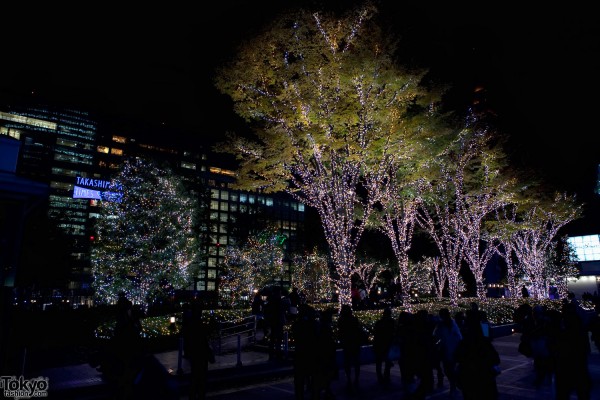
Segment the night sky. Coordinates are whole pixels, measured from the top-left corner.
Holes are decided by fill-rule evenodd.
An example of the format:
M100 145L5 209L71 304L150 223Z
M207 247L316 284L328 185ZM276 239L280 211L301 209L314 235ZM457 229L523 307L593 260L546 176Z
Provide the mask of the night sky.
M122 120L133 120L172 127L180 137L195 142L219 139L226 130L240 130L244 125L231 113L231 104L212 87L212 69L233 53L236 44L282 8L303 1L251 1L229 0L191 5L148 5L136 10L101 4L81 8L3 6L0 100L4 103L20 98L59 102L95 112L115 125ZM390 1L382 1L382 13L399 36L401 52L406 58L430 68L432 74L453 87L447 98L459 107L470 103L475 86L484 86L487 104L497 115L498 130L511 136L511 156L560 190L577 193L579 199L588 203L587 220L573 228L600 232L598 197L593 195L600 155L600 136L597 123L600 83L600 18L590 4L552 6L547 3L541 8L526 9L501 2L478 2L476 6L457 5L452 2ZM340 0L324 3L328 6L350 3Z

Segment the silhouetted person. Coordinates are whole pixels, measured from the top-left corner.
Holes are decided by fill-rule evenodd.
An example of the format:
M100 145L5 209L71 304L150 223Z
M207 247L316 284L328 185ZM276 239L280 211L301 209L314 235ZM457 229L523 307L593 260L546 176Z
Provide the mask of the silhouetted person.
M535 372L535 379L534 383L536 387L540 387L544 382L547 377L550 378L553 372L553 361L550 352L550 340L549 321L544 308L540 305L536 305L532 310L531 317L526 320L523 326L523 332L520 340L528 344Z
M295 398L299 400L304 399L305 388L309 388L312 392L315 388L313 380L313 375L315 366L317 345L317 324L315 311L310 305L302 304L299 308L297 317L292 325L295 346L294 357L294 388Z
M131 302L124 297L117 304L117 316L112 347L111 365L106 372L109 379L113 379L116 385L116 390L117 398L122 399L128 399L132 398L134 391L134 385L135 381L142 369L145 353L141 333L142 329L140 320L141 314L139 307L134 307Z
M215 363L215 357L209 342L209 335L207 327L202 320L202 307L198 304L193 304L191 314L188 324L189 339L186 343L186 353L188 357L191 369L189 399L204 399L206 395L207 385L207 381L208 363Z
M451 396L454 396L457 387L456 376L456 351L460 342L462 339L462 335L458 326L455 321L451 318L448 308L441 308L438 313L440 318L433 333L434 337L438 344L437 347L443 368L444 373L449 381Z
M314 367L315 369L313 385L314 384L313 398L317 400L322 398L326 400L330 400L334 398L331 388L331 381L338 378L338 367L336 357L336 348L337 346L333 330L333 309L327 309L321 312L318 325L317 349Z
M403 311L398 315L397 326L397 339L400 344L400 353L399 366L401 378L401 382L406 392L411 390L410 386L415 382L415 367L418 356L417 349L415 345L416 339L416 333L414 323L414 314L407 311Z
M338 329L343 355L343 361L347 384L347 389L358 388L360 372L360 356L362 331L362 327L359 320L354 314L350 305L344 304L341 308L340 314L338 320ZM351 374L353 369L354 375Z
M494 367L500 365L500 358L498 353L492 344L490 339L483 336L483 332L479 323L472 319L466 321L467 325L463 339L459 344L456 351L456 356L458 372L458 383L463 395L463 400L494 400L498 398L498 393L496 379L498 372Z
M433 391L434 385L434 381L433 372L435 356L435 350L433 336L434 325L431 320L426 310L420 310L415 314L414 323L414 327L415 331L414 342L416 356L414 360L415 375L418 379L418 384L413 395L415 399L425 399L426 396Z
M268 296L264 309L265 321L269 329L269 359L273 360L282 358L282 352L283 330L286 321L285 316L286 311L282 303L281 291L280 291L279 287L274 287Z
M522 297L524 298L528 298L529 296L529 292L526 286L523 286L521 290Z
M390 372L393 362L387 357L394 338L395 332L395 321L392 317L392 313L391 308L386 307L383 312L382 316L374 323L374 335L373 348L375 359L376 372L379 383L390 383Z
M590 353L590 344L587 332L584 327L584 325L573 304L564 304L562 311L562 325L558 330L553 341L552 352L555 359L555 384L556 400L568 400L572 391L576 392L578 400L589 400L591 395L591 379L588 366L588 357Z

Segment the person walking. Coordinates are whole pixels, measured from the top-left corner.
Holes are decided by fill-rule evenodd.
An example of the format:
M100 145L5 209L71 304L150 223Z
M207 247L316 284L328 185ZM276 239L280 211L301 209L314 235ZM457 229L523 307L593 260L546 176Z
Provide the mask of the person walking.
M318 326L317 347L314 380L313 400L318 400L322 398L325 400L331 400L335 397L330 386L333 380L337 379L339 372L336 357L336 343L333 328L333 315L335 311L332 308L321 311L319 319Z
M436 344L436 351L438 351L444 373L448 380L450 388L450 396L455 398L457 389L456 374L456 351L462 338L461 332L456 322L452 319L448 308L441 308L438 312L440 319L435 328L433 333Z
M578 400L589 400L591 397L591 386L592 382L588 364L588 359L591 352L591 347L587 331L581 318L577 313L576 306L570 303L563 304L561 323L553 336L551 348L555 362L555 384L556 400L567 400L571 398L571 392L575 392Z
M384 384L390 384L390 371L393 364L392 360L388 356L389 352L394 339L395 331L395 321L392 317L392 311L390 307L385 307L381 316L375 323L374 328L373 350L374 354L377 378L379 383Z
M313 374L316 360L317 340L317 328L316 313L313 307L303 303L299 308L297 317L292 324L292 330L295 346L293 366L294 370L294 388L295 398L298 400L304 399L305 389L309 388L309 393L313 393L315 389Z
M467 325L464 336L456 349L457 373L457 383L459 388L462 392L464 400L496 400L498 397L498 392L496 378L499 372L500 358L490 339L484 336L479 322L474 319L467 319Z
M283 357L282 346L284 325L286 321L284 305L282 303L282 295L279 287L273 287L267 299L267 302L264 308L265 321L269 328L269 360L281 360Z
M341 308L338 320L338 329L343 355L343 364L347 382L347 390L358 389L360 372L360 359L361 339L363 335L362 327L359 320L354 314L350 305L344 304Z
M193 304L191 315L188 321L188 331L189 335L186 346L186 352L190 365L191 372L190 375L190 385L189 396L190 400L203 399L206 397L207 383L208 363L215 363L215 357L212 348L210 347L208 330L202 321L202 307L198 304Z

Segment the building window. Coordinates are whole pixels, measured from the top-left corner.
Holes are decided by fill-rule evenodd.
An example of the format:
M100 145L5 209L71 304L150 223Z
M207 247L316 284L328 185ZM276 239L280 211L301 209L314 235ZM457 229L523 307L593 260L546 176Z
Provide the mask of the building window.
M229 209L229 204L226 202L220 202L220 210L223 211L228 211Z
M217 189L211 189L211 198L214 199L218 199L219 197L219 190Z
M208 291L209 290L215 290L215 282L207 282L206 290Z
M240 194L240 202L245 203L247 202L247 195L245 194Z
M219 202L215 200L213 200L212 199L210 208L213 210L218 210L219 208Z
M122 156L123 154L123 150L121 149L116 148L112 148L111 150L111 154Z
M182 161L181 163L181 167L186 169L195 170L196 170L196 164L188 162Z
M303 212L305 211L304 207L305 207L303 203L299 203L298 206L298 210L299 212Z
M97 152L107 154L109 153L109 148L105 146L97 146Z
M273 206L273 199L269 197L267 198L266 199L266 206Z
M113 137L112 135L112 139L114 142L121 143L126 143L127 139L125 137L119 136L114 135Z

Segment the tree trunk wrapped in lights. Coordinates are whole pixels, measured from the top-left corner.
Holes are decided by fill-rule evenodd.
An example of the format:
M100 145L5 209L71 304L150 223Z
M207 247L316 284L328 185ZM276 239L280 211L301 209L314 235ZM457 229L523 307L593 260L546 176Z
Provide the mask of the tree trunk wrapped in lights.
M433 199L434 207L429 206L434 214L425 211L419 214L423 225L430 234L437 229L439 238L434 240L439 247L445 247L444 252L448 252L448 243L457 248L451 250L453 270L460 270L459 256L466 262L475 278L477 296L481 299L486 297L483 273L492 256L496 253L496 245L493 237L485 232L485 222L492 216L494 211L511 202L515 180L501 175L504 171L504 156L497 139L491 135L487 129L479 124L475 118L469 118L465 127L439 160L439 179L434 190L438 197ZM434 215L437 219L437 227L431 219Z
M570 222L580 217L581 213L581 205L577 204L574 197L558 193L551 200L537 199L531 199L527 202L518 206L514 219L507 221L507 228L514 252L519 262L531 284L531 296L538 299L547 297L548 271L546 267L547 255L560 229Z
M215 150L236 154L240 163L236 187L244 190L286 191L298 200L315 209L319 214L335 269L333 277L340 304L351 304L351 276L355 268L355 252L373 208L381 198L381 188L391 168L418 157L428 157L432 136L440 135L432 129L435 114L431 105L440 100L440 93L426 90L420 83L426 71L410 72L402 69L394 58L394 40L376 24L376 10L371 6L364 6L339 17L320 12L301 11L284 15L255 37L242 45L235 58L217 73L216 86L232 98L236 112L252 125L255 137L230 136L229 140L216 146Z

